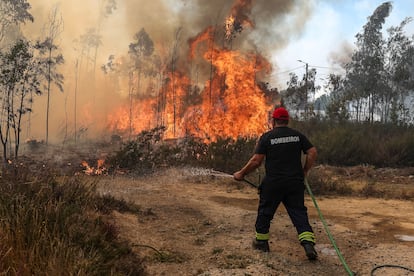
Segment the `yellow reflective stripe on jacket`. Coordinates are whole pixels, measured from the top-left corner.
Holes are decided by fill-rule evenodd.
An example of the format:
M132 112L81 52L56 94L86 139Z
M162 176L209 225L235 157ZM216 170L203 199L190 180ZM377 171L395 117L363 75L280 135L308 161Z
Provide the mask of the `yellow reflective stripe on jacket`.
M269 240L269 233L264 233L266 234L256 232L256 239L259 240Z
M299 241L309 241L315 243L316 239L315 240L315 236L313 232L311 232L305 231L307 232L303 232L298 235L299 239Z

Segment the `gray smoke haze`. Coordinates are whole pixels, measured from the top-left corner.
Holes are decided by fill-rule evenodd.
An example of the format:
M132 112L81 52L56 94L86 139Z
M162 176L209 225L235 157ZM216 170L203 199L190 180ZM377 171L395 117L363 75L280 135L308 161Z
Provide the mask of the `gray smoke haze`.
M34 0L29 2L32 7L30 11L35 18L35 22L26 24L23 28L25 35L35 39L41 36L42 29L52 8L57 4L64 23L63 31L59 37L58 43L65 58L65 64L60 70L65 76L65 90L62 94L56 89L52 90L51 102L52 124L49 136L55 136L55 141L62 141L64 125L73 128L74 106L74 94L76 89L78 95L77 110L84 126L90 133L96 132L103 127L100 123L104 121L107 114L115 106L122 101L122 93L114 93L100 81L105 78L99 67L107 61L110 54L118 57L127 56L129 44L133 41L134 35L143 27L154 42L156 50L167 55L171 52L177 30L181 28L179 49L181 62L185 64L188 53L188 40L203 31L209 26L223 28L225 20L230 14L236 2L247 4L241 15L251 21L253 26L244 26L243 32L234 39L234 48L250 50L255 50L267 58L274 52L287 46L289 42L301 33L312 12L312 1L302 0L237 0L116 0L116 9L102 18L104 5L108 0L69 0L55 2L50 0ZM76 80L76 62L80 60L80 54L74 42L90 28L99 29L102 37L102 44L98 50L95 80L82 78L82 73ZM44 138L45 120L45 97L35 98L35 103L31 131L26 135L40 139Z
M343 68L344 68L347 63L351 62L352 56L352 55L354 48L349 42L344 41L341 45L340 49L336 52L332 52L329 56L329 61L334 65L338 65Z

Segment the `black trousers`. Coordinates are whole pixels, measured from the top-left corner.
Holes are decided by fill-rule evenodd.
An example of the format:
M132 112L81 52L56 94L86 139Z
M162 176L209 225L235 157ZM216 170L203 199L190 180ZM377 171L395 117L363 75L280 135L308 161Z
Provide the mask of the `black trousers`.
M256 226L256 233L263 234L269 233L270 224L279 205L283 203L293 224L297 231L298 235L305 232L313 232L312 227L310 226L306 207L304 204L304 193L305 187L303 182L295 183L272 183L264 180L260 188L260 198L255 228Z

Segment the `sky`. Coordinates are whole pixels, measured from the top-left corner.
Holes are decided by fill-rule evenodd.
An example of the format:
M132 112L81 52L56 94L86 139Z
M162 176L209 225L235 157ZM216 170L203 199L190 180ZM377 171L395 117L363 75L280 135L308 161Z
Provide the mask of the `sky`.
M310 0L313 4L313 11L309 19L304 25L304 29L282 49L275 52L272 57L272 62L277 65L273 72L272 80L282 87L289 79L289 73L294 72L299 76L303 76L305 69L305 65L297 60L308 63L310 68L316 68L318 73L319 79L325 77L330 73L337 73L342 72L339 67L335 63L335 58L344 58L345 49L352 49L355 45L355 35L362 31L363 26L367 23L368 18L378 6L385 2L380 0L334 0L318 1ZM389 26L398 26L405 17L414 17L414 0L396 0L392 2L393 8L384 25L386 30ZM411 22L405 29L407 34L414 35L414 22Z

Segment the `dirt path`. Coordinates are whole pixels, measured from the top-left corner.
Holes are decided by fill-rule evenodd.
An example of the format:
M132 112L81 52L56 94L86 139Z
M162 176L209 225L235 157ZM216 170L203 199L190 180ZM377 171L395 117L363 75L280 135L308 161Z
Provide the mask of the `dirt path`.
M120 234L135 245L134 250L147 258L147 270L150 275L333 275L347 275L328 238L310 197L306 199L311 222L317 237L318 261L309 262L297 240L297 235L283 207L279 208L271 227L271 253L258 252L251 249L258 196L256 190L243 183L234 181L230 178L206 176L190 170L169 170L160 175L145 178L109 177L103 178L99 183L99 190L135 203L142 207L142 214L138 216L129 214L116 213L115 217L120 229ZM369 275L375 266L386 264L400 265L414 269L414 203L409 201L352 198L324 197L316 200L341 252L350 268L359 275ZM375 275L414 275L412 272L389 268L385 268L376 271ZM153 249L139 245L147 245L159 250L162 254L157 254Z

